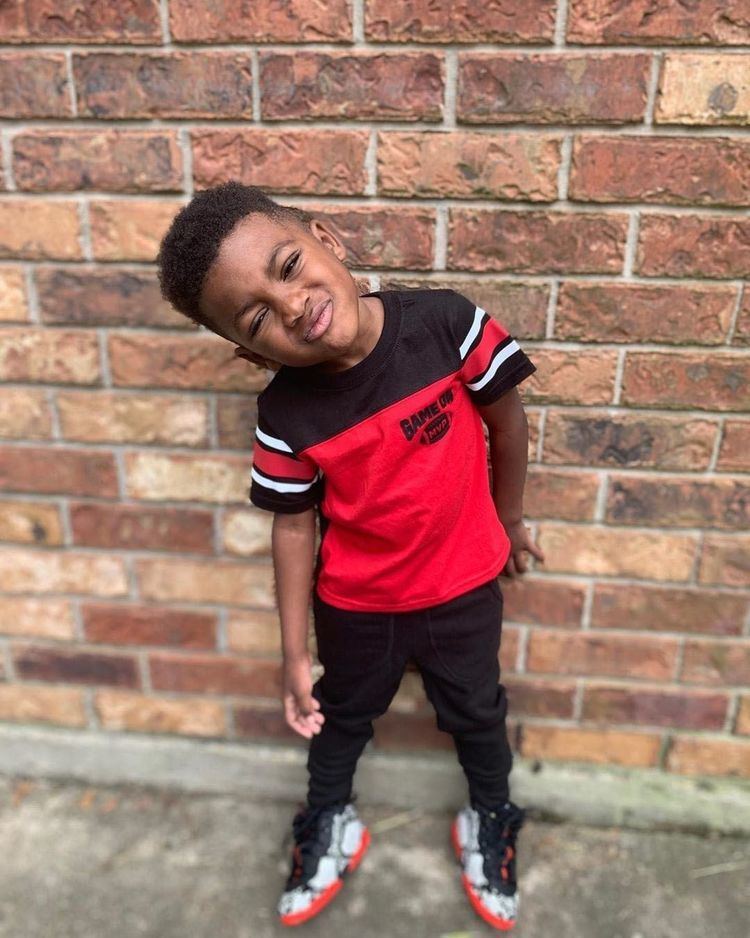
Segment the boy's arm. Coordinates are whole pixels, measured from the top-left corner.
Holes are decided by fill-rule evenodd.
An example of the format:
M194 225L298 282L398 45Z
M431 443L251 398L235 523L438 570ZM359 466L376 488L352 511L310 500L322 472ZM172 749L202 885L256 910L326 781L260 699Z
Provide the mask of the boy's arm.
M324 718L319 711L320 704L312 695L311 661L308 649L308 633L309 609L314 563L315 533L315 508L297 513L275 513L272 529L272 552L276 582L277 600L281 625L283 660L283 684L282 697L286 721L291 728L307 738L319 731Z
M511 551L503 572L511 578L526 571L526 563L522 551L527 551L539 560L544 562L544 554L533 541L528 530L523 523L523 498L528 458L528 422L517 388L513 387L490 405L476 405L480 415L488 428L492 474L492 495L498 516L511 542Z

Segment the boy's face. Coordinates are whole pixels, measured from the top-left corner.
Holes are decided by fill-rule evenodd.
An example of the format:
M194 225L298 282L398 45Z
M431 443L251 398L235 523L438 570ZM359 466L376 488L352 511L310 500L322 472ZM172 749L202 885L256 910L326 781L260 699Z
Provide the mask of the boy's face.
M330 362L330 371L348 367L346 356L351 357L360 329L360 311L368 305L359 296L357 286L344 264L345 249L333 230L316 218L309 227L275 220L254 212L242 220L222 243L219 253L205 280L201 295L201 308L226 338L237 344L236 355L276 371L282 364L298 367ZM320 319L316 331L311 337L309 331L316 315ZM328 324L322 334L316 334L327 320Z

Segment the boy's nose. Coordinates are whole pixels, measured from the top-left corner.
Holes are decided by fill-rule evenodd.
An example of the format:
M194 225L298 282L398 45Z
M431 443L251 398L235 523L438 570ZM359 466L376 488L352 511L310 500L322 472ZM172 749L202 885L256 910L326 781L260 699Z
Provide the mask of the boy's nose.
M288 327L292 328L297 324L300 319L305 317L307 312L308 306L307 297L300 295L295 297L288 297L281 302L280 307L283 322Z

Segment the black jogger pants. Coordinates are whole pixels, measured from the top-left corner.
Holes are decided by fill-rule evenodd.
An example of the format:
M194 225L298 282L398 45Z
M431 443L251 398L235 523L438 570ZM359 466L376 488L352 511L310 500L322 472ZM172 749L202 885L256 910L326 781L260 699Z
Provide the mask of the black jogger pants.
M504 596L495 578L438 606L407 612L365 612L346 610L327 604L313 590L313 608L319 658L326 671L312 688L325 719L320 733L312 737L307 763L310 776L307 802L314 806L350 798L357 760L373 734L372 720L386 712L401 682L409 658L419 669L427 697L435 708L438 728L453 735L458 757L468 781L471 802L493 807L509 800L508 777L513 763L505 726L507 701L498 662Z

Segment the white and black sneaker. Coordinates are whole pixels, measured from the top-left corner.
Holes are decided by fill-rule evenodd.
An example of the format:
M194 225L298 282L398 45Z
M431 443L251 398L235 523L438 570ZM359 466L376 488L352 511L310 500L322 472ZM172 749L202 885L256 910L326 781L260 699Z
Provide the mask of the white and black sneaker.
M519 904L515 872L516 838L524 820L525 811L511 802L493 811L482 806L466 807L459 812L452 826L452 842L458 859L462 867L462 883L474 910L489 924L501 930L511 929L516 923Z
M370 834L359 818L352 802L340 802L333 805L312 808L308 807L298 812L293 821L293 835L292 868L278 905L278 910L282 924L293 926L307 921L323 909L341 889L344 877L358 866L370 842Z

